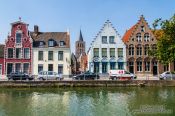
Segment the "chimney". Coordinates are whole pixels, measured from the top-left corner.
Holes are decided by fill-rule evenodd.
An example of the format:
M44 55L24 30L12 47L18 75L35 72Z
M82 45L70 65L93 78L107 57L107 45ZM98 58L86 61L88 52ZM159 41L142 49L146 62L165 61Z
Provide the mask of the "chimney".
M37 33L39 32L39 27L36 25L34 25L34 32Z

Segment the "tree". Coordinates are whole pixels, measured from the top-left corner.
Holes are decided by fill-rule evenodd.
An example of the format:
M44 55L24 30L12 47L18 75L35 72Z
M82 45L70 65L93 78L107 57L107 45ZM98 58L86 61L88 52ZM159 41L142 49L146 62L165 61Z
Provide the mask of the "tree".
M168 20L157 19L153 24L154 30L153 32L158 41L157 44L157 50L153 51L150 52L150 54L156 57L157 57L157 58L161 63L165 64L172 63L170 62L175 61L175 14L173 17ZM160 29L159 30L155 29L159 26L160 26Z

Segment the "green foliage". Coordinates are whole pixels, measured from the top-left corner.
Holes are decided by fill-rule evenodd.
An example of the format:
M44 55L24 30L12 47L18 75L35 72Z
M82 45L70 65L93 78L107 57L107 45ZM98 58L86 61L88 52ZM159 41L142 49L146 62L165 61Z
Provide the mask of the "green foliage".
M157 50L155 51L151 51L150 54L157 57L157 59L163 63L163 64L167 64L173 61L175 61L175 15L169 20L165 20L163 21L160 19L155 20L155 21L153 25L153 26L156 31L156 27L160 26L160 27L163 32L163 34L159 37L156 38L158 39L157 46ZM154 32L155 34L155 31Z

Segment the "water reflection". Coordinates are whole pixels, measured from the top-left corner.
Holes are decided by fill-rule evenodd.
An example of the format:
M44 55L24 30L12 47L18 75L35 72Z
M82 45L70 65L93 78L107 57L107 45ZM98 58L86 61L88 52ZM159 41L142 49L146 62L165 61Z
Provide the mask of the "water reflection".
M174 98L175 94L175 88L129 88L74 88L42 89L0 89L0 116L59 116L108 116L125 115L123 116L136 115L149 115L157 113L158 109L168 111L172 112L167 112L156 114L159 115L164 115L168 113L173 116L175 110L174 108L175 102ZM144 111L152 109L154 110L150 112L147 112Z

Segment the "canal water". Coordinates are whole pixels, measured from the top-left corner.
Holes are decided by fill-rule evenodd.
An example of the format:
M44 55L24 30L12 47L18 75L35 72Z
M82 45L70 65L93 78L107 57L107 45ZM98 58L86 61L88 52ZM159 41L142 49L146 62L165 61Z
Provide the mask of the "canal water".
M117 88L53 88L45 89L47 88L29 89L0 89L0 116L136 116L140 116L144 115L145 116L149 115L158 116L164 115L171 116L175 116L175 88L171 87L167 88L151 87L146 87L142 88L138 87L125 87L121 88L119 87Z

